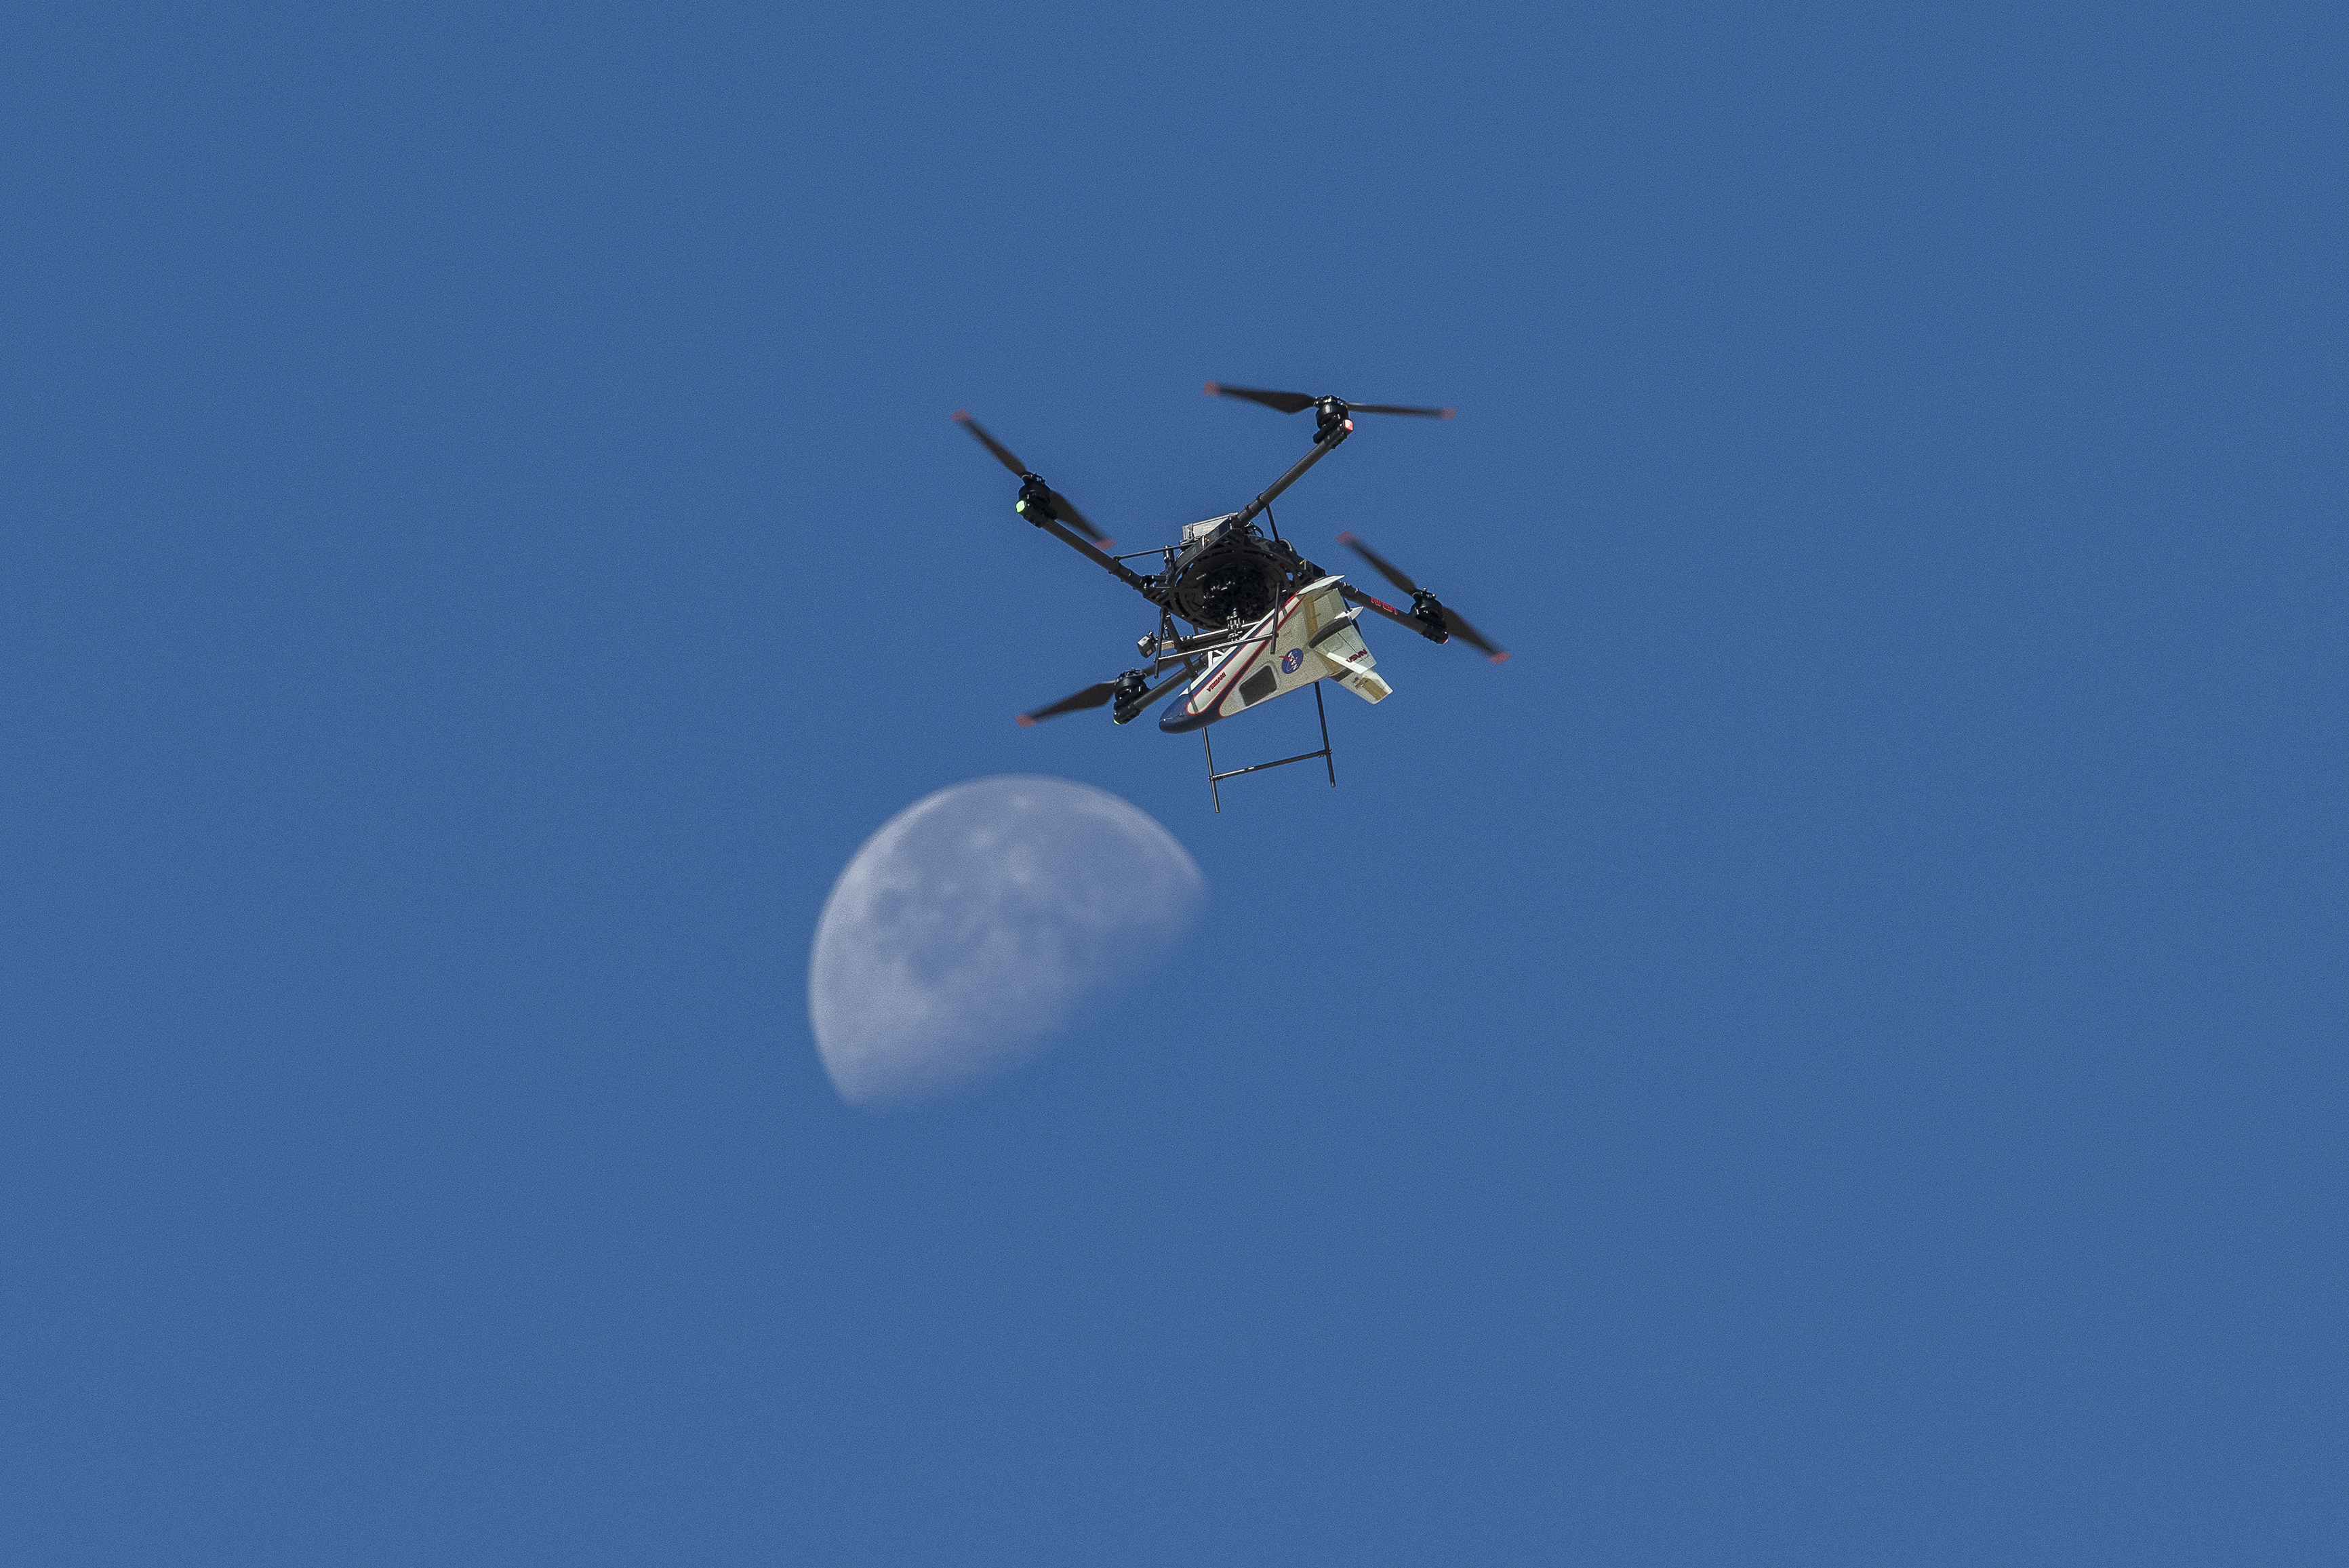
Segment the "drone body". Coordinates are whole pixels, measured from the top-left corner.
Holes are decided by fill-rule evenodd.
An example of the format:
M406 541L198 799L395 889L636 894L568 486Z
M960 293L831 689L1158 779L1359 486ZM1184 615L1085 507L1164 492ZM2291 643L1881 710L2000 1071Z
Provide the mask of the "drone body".
M1440 644L1459 636L1497 663L1508 658L1457 614L1349 532L1338 537L1413 599L1407 612L1361 592L1307 559L1273 527L1268 536L1255 525L1275 499L1352 433L1355 412L1451 418L1453 409L1344 403L1337 398L1209 384L1207 393L1241 397L1288 413L1317 410L1317 438L1309 454L1241 511L1189 524L1175 545L1119 556L1108 553L1113 542L964 412L954 417L1022 480L1015 511L1114 573L1158 608L1157 629L1138 641L1145 665L1018 718L1024 727L1055 715L1112 704L1113 722L1123 726L1185 682L1188 689L1161 717L1159 727L1173 734L1197 730L1281 695L1312 686L1330 678L1373 704L1390 694L1354 623L1366 608ZM1310 758L1330 758L1325 716L1321 750L1218 775L1208 742L1210 781ZM1155 555L1162 569L1153 576L1133 571L1126 561Z

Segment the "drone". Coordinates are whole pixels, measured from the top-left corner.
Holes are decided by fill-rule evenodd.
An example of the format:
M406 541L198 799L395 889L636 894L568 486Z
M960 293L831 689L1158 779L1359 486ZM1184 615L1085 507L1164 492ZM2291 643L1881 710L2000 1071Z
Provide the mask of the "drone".
M1355 624L1366 609L1436 643L1464 642L1497 664L1510 657L1447 605L1349 531L1336 537L1411 599L1407 611L1371 595L1316 564L1281 537L1270 504L1352 434L1357 413L1452 418L1453 408L1351 403L1338 397L1209 383L1206 394L1246 400L1290 415L1312 409L1317 422L1312 449L1240 511L1187 524L1174 544L1116 555L1113 542L965 411L952 416L1020 481L1014 511L1114 575L1157 608L1156 628L1136 640L1142 665L1016 717L1024 727L1058 715L1111 706L1113 724L1124 726L1183 686L1183 697L1160 715L1159 728L1170 734L1202 733L1213 799L1220 812L1219 783L1227 778L1318 758L1325 761L1332 788L1337 782L1319 683L1330 679L1373 705L1391 694ZM1323 740L1319 750L1217 772L1209 726L1307 686L1313 689ZM1126 563L1153 556L1161 569L1148 575Z

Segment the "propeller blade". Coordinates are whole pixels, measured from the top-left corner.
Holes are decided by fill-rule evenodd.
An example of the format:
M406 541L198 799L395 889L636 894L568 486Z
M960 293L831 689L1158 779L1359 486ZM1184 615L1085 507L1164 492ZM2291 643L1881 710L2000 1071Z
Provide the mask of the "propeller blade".
M962 425L1008 469L1016 475L1024 479L1030 470L1011 451L995 439L966 411L956 411L952 417L958 423Z
M1016 455L996 439L966 411L957 411L951 417L965 428L1009 470L1025 480L1031 472ZM1047 489L1058 519L1095 542L1106 545L1113 542L1058 491Z
M1449 604L1441 604L1442 630L1475 646L1495 663L1506 662L1511 655L1497 647L1469 624L1464 616ZM1360 554L1394 585L1417 599L1422 591L1410 576L1378 554L1350 531L1338 536L1339 541Z
M1102 546L1106 549L1114 542L1087 519L1060 492L1055 490L1048 492L1060 520Z
M1294 414L1314 406L1319 400L1310 395L1235 387L1210 381L1204 384L1206 395L1237 397L1256 402L1287 414Z
M1033 727L1039 720L1069 712L1098 707L1110 701L1117 687L1117 681L1109 681L1096 684L1058 702L1031 712L1017 716L1017 723L1022 727Z
M1235 387L1211 381L1205 384L1206 394L1237 397L1254 401L1291 415L1315 406L1321 399L1301 393ZM1355 404L1340 399L1348 413L1370 413L1423 417L1450 419L1455 416L1455 408L1413 406Z
M1338 542L1346 545L1361 555L1393 584L1407 593L1416 594L1421 591L1416 583L1405 573L1378 554L1350 531L1337 536Z
M1448 603L1442 607L1446 630L1452 636L1465 641L1482 652L1492 663L1506 662L1510 656L1509 652L1496 647L1467 624L1463 616Z

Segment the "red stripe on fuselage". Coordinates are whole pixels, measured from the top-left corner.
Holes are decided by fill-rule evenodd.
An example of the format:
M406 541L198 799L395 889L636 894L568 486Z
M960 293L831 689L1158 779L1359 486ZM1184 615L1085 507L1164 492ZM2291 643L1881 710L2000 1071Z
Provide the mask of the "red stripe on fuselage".
M1243 658L1235 655L1211 681L1207 694L1211 699L1204 707L1197 706L1197 697L1185 697L1185 711L1195 714L1213 710L1227 692L1232 682L1276 646L1279 632L1286 621L1304 602L1302 593L1293 595L1276 614L1269 631L1263 634L1263 646Z

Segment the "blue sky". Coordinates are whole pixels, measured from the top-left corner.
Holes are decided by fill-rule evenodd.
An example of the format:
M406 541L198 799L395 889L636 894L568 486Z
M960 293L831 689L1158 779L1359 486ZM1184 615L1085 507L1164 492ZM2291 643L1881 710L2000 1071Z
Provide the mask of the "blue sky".
M2335 1563L2345 1549L2344 1090L2342 19L2336 8L1362 7L1337 11L722 7L44 8L20 18L0 80L6 805L0 893L0 1554L22 1563ZM1169 988L1100 1006L1038 1067L947 1106L882 1118L841 1106L807 1037L804 956L832 878L883 820L946 783L1011 770L1079 779L1150 810L1200 861L1213 902ZM1517 652L1506 667L1371 629L1392 701L1332 704L1340 789L1295 769L1237 783L1215 817L1190 744L1088 715L1023 732L1010 716L1124 667L1138 603L1010 516L1008 480L947 418L967 407L1123 541L1238 506L1303 449L1303 422L1199 396L1206 378L1460 407L1457 421L1369 425L1278 510L1309 547L1353 527Z

